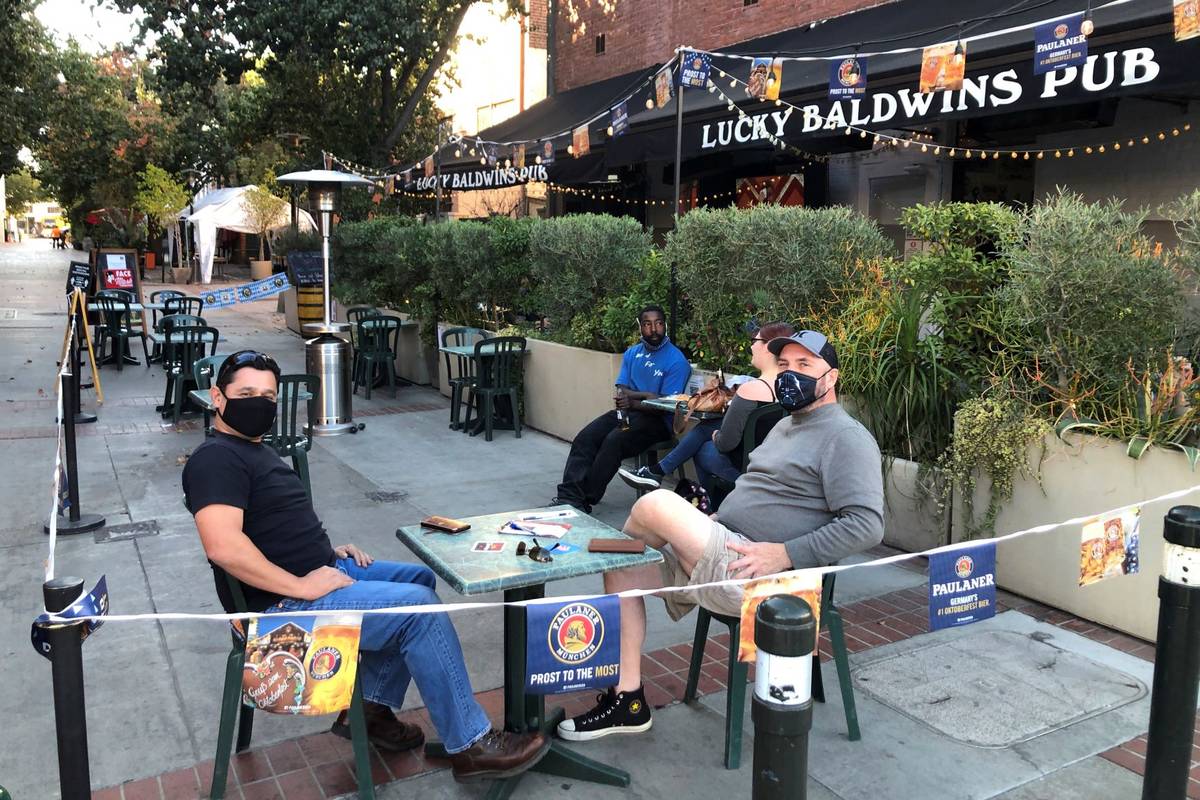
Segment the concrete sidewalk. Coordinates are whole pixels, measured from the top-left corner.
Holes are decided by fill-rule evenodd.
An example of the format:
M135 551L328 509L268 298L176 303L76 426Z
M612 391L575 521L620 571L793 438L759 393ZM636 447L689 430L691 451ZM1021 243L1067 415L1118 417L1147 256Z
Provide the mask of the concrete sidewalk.
M825 668L829 704L818 708L810 752L811 798L837 798L1122 798L1138 796L1137 738L1146 728L1151 647L1009 595L997 619L956 631L924 632L924 564L852 570L839 579L838 593L848 626L863 741L847 742L832 664ZM8 513L0 524L1 628L9 666L0 699L0 782L16 799L57 797L48 664L27 645L29 624L40 610L54 442L54 360L64 332L62 292L70 256L36 240L0 249L0 461L6 465L0 496ZM530 430L519 440L502 431L492 444L447 430L447 401L429 388L408 387L355 400L356 419L367 424L361 434L316 440L310 457L315 504L336 544L352 540L378 557L413 561L393 532L430 514L462 516L545 504L553 494L568 445ZM160 368L103 368L104 406L85 391L85 404L100 422L78 429L82 508L108 517L107 542L88 534L59 540L57 571L93 581L106 573L114 612L219 611L209 569L180 495L181 467L202 436L197 423L164 426L153 409L164 391ZM226 634L223 622L108 624L85 644L92 780L101 797L198 797L213 755ZM633 787L619 790L531 774L514 796L531 798L568 792L584 798L686 796L699 800L750 794L750 729L742 770L725 771L719 758L724 727L724 644L714 635L695 708L678 704L694 623L670 623L660 604L651 601L647 690L658 709L650 734L592 742L585 752L631 770ZM285 718L256 716L254 748L238 758L230 797L330 797L353 788L339 743L325 733L329 718ZM303 346L268 300L204 314L223 334L219 353L250 346L273 353L285 371L303 371ZM502 681L500 612L495 608L455 613L474 688L494 714ZM377 779L399 782L380 791L380 797L482 797L483 788L454 785L443 765L411 755L379 759ZM927 711L933 700L901 680L968 657L980 659L976 668L938 677L952 707L999 720L985 731ZM635 495L617 481L594 513L619 527ZM598 593L600 577L552 583L553 594ZM1015 703L1016 691L1044 693L1046 703ZM427 725L414 690L404 708ZM591 699L572 696L559 700L572 713ZM463 599L440 586L447 603ZM1001 744L969 744L993 735Z

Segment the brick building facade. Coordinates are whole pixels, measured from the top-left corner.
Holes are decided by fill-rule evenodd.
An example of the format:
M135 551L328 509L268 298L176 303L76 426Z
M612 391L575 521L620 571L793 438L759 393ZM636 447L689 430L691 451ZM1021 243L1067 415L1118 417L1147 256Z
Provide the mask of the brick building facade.
M669 60L678 45L715 49L881 4L878 0L672 0L563 0L554 4L554 91L563 91ZM603 52L598 53L597 37L603 36Z

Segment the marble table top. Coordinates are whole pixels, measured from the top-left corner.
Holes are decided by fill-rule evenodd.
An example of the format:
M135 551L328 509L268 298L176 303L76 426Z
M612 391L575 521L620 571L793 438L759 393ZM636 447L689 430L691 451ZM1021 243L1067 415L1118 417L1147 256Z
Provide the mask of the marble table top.
M625 534L580 511L573 517L558 520L572 525L571 529L559 539L498 533L505 523L523 515L541 514L572 509L564 505L504 512L460 519L470 524L470 529L458 534L449 534L412 525L399 528L395 535L438 575L460 594L471 595L543 584L550 581L630 567L662 562L662 554L650 547L640 554L592 553L587 551L587 544L592 538L627 539ZM529 549L535 537L544 549L562 541L577 546L578 550L568 553L552 552L553 562L537 563L526 555L516 556L518 542L524 541ZM504 542L504 548L498 552L476 552L471 549L479 541Z

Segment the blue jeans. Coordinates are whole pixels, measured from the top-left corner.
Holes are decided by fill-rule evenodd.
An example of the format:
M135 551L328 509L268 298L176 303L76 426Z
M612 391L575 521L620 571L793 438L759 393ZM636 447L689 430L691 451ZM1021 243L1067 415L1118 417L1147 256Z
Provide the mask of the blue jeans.
M659 461L659 466L665 475L673 472L685 463L689 458L693 460L700 483L708 489L712 475L720 476L732 482L736 480L740 473L724 454L719 451L712 439L713 434L720 428L720 420L707 420L699 423L679 439L678 445Z
M410 681L414 679L431 719L449 754L467 749L490 730L490 719L475 700L454 626L446 613L363 615L360 643L360 682L365 700L400 709ZM351 557L337 560L336 567L356 581L350 586L336 590L314 601L284 599L277 607L288 612L343 609L354 610L440 603L435 591L435 574L425 566L376 560L368 567L359 567Z

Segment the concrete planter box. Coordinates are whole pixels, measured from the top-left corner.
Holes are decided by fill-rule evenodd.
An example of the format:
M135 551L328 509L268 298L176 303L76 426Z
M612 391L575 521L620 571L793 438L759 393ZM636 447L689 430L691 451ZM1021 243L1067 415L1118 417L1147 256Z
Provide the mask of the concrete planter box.
M295 287L291 287L282 293L286 324L289 330L300 336L301 333L298 316L297 291Z
M905 552L919 552L945 544L950 540L950 515L938 515L935 498L931 496L942 477L937 470L927 470L927 475L919 476L919 465L915 462L894 458L885 473L884 543Z
M997 545L997 578L999 585L1016 593L1147 640L1155 640L1158 614L1157 579L1161 573L1163 519L1171 503L1143 507L1140 528L1140 573L1107 579L1083 588L1078 585L1082 525L1075 524ZM1042 486L1032 479L1017 479L1012 498L999 513L995 531L1001 535L1039 525L1097 513L1197 484L1197 476L1182 453L1156 447L1136 461L1125 454L1126 442L1086 435L1073 435L1067 443L1051 435L1046 437L1046 457L1042 465ZM958 541L966 534L960 501L955 497L953 535ZM975 494L975 509L986 509L988 491L987 478L981 478ZM1036 465L1041 446L1035 443L1028 457Z

